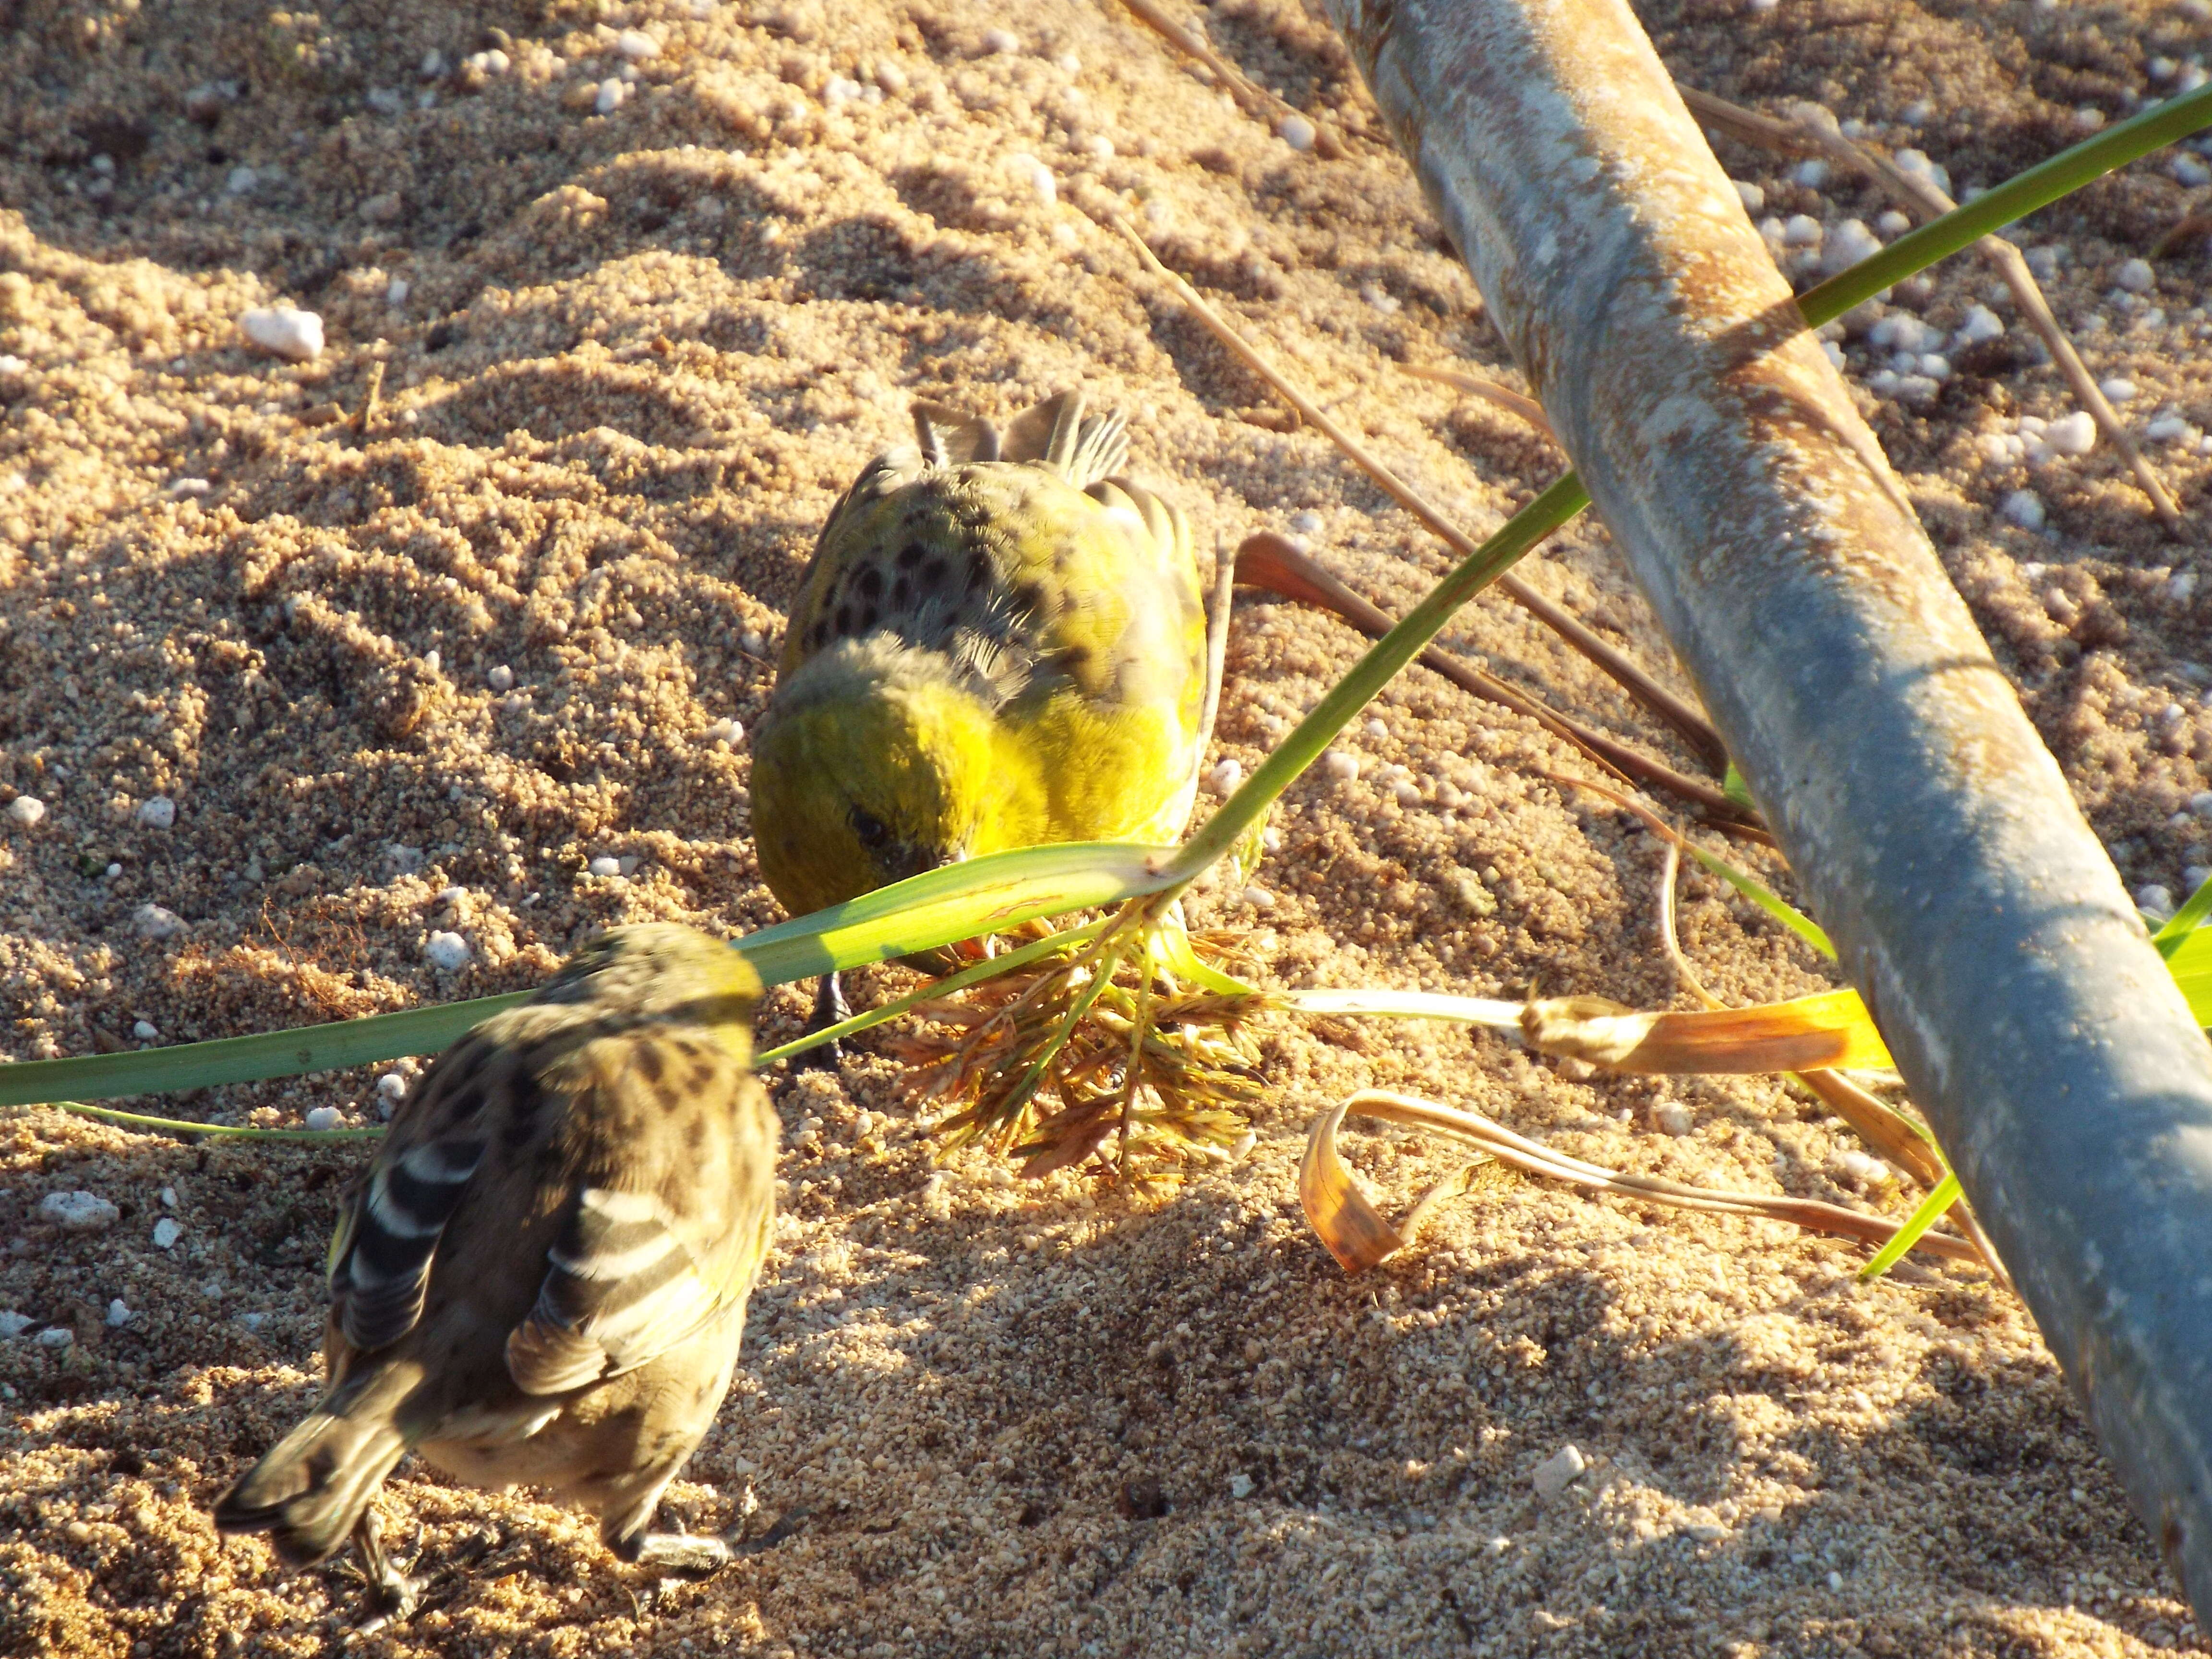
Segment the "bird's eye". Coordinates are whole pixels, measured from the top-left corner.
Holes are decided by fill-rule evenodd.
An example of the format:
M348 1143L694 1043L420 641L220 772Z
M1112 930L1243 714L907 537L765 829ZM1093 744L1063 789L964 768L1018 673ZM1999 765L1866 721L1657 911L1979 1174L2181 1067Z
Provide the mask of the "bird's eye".
M852 828L864 848L872 852L879 851L890 844L893 837L888 826L872 814L861 808L854 807L849 815Z

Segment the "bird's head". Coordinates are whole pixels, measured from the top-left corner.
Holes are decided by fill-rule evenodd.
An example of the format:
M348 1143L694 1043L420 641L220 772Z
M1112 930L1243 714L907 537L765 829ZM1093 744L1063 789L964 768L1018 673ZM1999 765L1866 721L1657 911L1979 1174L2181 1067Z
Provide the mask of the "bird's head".
M867 644L844 641L810 659L781 686L757 732L751 778L753 830L763 875L789 912L804 915L964 858L987 836L1002 801L1012 793L991 710L972 689L909 653L889 653Z
M751 1015L763 992L760 978L750 962L724 943L687 926L652 922L617 927L596 935L571 955L533 1000L539 1004L590 1004L606 1017L674 1018L738 1030L749 1043Z

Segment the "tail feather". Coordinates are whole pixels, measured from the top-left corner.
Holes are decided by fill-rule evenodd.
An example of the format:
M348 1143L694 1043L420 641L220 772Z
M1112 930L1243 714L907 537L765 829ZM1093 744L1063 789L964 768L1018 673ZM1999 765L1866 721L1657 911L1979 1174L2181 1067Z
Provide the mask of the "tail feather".
M1085 396L1079 390L1063 392L1017 416L1009 425L1004 446L1005 459L1042 461L1056 468L1075 488L1081 489L1120 470L1126 459L1128 444L1126 416L1114 410L1102 415L1086 415Z
M342 1388L292 1430L216 1503L214 1522L223 1532L268 1532L280 1556L295 1567L322 1561L343 1544L392 1468L408 1451L412 1438L394 1419L422 1373L412 1364L384 1367L357 1387Z

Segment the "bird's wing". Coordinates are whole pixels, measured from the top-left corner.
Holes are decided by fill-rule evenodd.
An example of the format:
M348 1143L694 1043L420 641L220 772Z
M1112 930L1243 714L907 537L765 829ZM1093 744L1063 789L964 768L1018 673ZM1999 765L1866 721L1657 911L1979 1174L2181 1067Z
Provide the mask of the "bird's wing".
M421 1316L434 1256L486 1151L486 1108L532 1085L513 1054L490 1036L473 1033L439 1058L396 1113L390 1132L343 1215L329 1255L328 1274L334 1310L345 1340L363 1352L386 1346L412 1330Z
M1126 460L1128 445L1127 417L1117 410L1086 416L1085 395L1079 390L1062 392L1015 417L1009 424L1003 444L1002 459L1011 462L1037 461L1055 468L1072 486L1081 489L1119 471Z
M507 1365L517 1386L532 1395L565 1392L638 1367L662 1353L745 1297L766 1249L773 1206L774 1116L745 1063L705 1032L655 1031L614 1036L586 1045L563 1069L562 1082L576 1091L568 1161L583 1171L572 1207L550 1251L534 1307L507 1338Z

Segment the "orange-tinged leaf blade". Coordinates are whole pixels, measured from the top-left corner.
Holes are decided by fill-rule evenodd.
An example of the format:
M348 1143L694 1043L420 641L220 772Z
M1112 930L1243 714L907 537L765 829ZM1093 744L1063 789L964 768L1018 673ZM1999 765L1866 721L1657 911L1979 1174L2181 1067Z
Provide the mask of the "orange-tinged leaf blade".
M1858 994L1849 988L1782 1002L1735 1009L1666 1012L1632 1011L1592 997L1532 1000L1522 1012L1522 1036L1531 1047L1546 1054L1583 1060L1607 1069L1640 1073L1755 1073L1825 1069L1888 1068L1893 1063Z
M1338 1155L1334 1139L1350 1103L1347 1100L1324 1115L1314 1123L1299 1168L1298 1191L1305 1217L1322 1242L1347 1273L1356 1273L1379 1263L1404 1247L1405 1239L1369 1200Z

